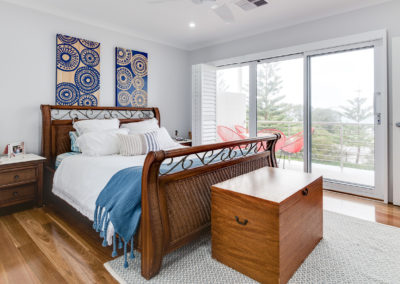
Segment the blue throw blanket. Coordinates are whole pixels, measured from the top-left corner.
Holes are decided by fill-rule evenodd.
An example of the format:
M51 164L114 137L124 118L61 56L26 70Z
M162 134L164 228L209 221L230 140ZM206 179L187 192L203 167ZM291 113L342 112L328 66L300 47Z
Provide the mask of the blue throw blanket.
M118 243L118 249L124 248L124 255L125 259L124 266L128 268L127 255L127 244L131 241L131 250L130 257L134 259L133 248L133 242L134 236L138 227L141 215L141 193L142 167L130 167L122 170L116 173L110 180L100 194L96 201L96 205L93 228L98 232L100 232L100 236L104 238L103 242L103 246L107 246L107 232L110 221L114 225L113 246L112 256L115 257L117 254L116 242L118 233L119 238Z
M137 166L121 170L112 177L100 194L96 201L96 207L94 215L94 221L93 228L104 238L103 242L103 246L107 246L107 232L110 221L114 227L113 244L113 248L112 257L117 256L117 235L118 237L118 249L124 248L124 259L125 257L124 267L128 267L127 256L127 246L129 242L131 243L130 258L134 258L133 247L134 236L139 225L141 214L141 194L142 168ZM183 170L181 163L176 164L169 165L163 164L159 172L165 172L169 169L174 168L169 173L179 172ZM221 161L221 155L212 155L204 159L206 163L215 163ZM197 158L192 160L191 168L197 167L204 164ZM240 150L238 150L233 153L235 157L241 156Z

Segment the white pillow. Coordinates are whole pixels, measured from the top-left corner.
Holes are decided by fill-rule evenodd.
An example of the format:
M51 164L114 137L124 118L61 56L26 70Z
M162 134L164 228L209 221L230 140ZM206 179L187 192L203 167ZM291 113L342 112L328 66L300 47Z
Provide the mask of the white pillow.
M80 136L87 133L94 132L113 130L115 130L119 129L119 124L120 124L119 120L115 118L116 119L104 119L82 120L78 121L73 124L74 130L75 128L79 136Z
M157 132L159 144L160 144L160 148L163 150L172 148L180 146L180 144L175 142L171 137L165 127L161 127Z
M80 149L83 155L92 156L103 156L108 155L119 154L120 149L119 145L119 141L118 134L128 134L128 129L118 129L114 130L95 132L90 132L82 135L77 138L76 143Z
M159 129L159 127L157 119L153 118L154 119L150 119L138 122L134 122L121 125L121 128L128 129L129 129L129 134L141 134L151 132Z

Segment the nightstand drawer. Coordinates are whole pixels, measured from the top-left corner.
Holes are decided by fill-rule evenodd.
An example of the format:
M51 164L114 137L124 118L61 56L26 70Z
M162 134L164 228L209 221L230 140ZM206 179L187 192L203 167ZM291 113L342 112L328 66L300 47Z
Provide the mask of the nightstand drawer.
M27 181L34 181L36 178L36 168L20 168L22 169L18 169L4 172L0 172L0 186L9 185L10 185Z
M25 185L6 189L0 190L0 206L3 205L11 203L18 203L18 201L34 200L35 198L35 185L33 184L27 184L29 185Z

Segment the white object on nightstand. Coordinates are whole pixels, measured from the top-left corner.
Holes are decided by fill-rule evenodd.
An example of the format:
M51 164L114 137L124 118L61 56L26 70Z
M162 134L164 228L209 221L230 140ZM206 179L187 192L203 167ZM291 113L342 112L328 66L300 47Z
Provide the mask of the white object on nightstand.
M45 158L34 154L22 154L24 155L19 155L15 157L10 158L6 157L1 157L0 160L0 165L17 163L24 162L34 161L39 160L45 160Z
M175 142L180 144L184 146L191 146L192 142L192 140L191 139L187 139L179 140L173 139L174 141Z

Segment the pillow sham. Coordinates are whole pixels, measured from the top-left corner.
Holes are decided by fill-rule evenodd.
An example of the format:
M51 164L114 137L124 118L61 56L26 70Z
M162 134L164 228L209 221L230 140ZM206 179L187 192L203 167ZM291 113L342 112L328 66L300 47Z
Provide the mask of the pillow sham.
M94 119L82 120L74 122L73 126L74 128L77 132L78 136L80 136L87 133L94 132L113 130L115 130L119 129L119 123L120 125L119 119L114 118L116 119Z
M102 131L94 132L90 132L79 136L77 140L77 145L80 149L83 155L90 156L103 156L108 155L119 154L120 149L119 145L119 141L118 134L123 134L128 135L128 129L118 129L116 130Z
M75 131L70 131L69 133L71 145L71 151L74 152L79 153L81 152L79 148L76 143L76 141L78 137L77 132Z
M158 139L159 142L161 150L168 149L180 146L180 144L175 142L171 137L165 127L162 127L157 131Z
M120 149L120 154L124 156L133 156L142 155L146 154L151 151L157 151L161 150L160 145L158 139L158 135L157 131L152 131L154 132L150 132L142 134L126 135L118 134Z
M158 120L155 118L151 119L145 120L144 121L128 123L120 125L122 129L123 128L129 129L129 134L141 134L151 132L159 129Z

